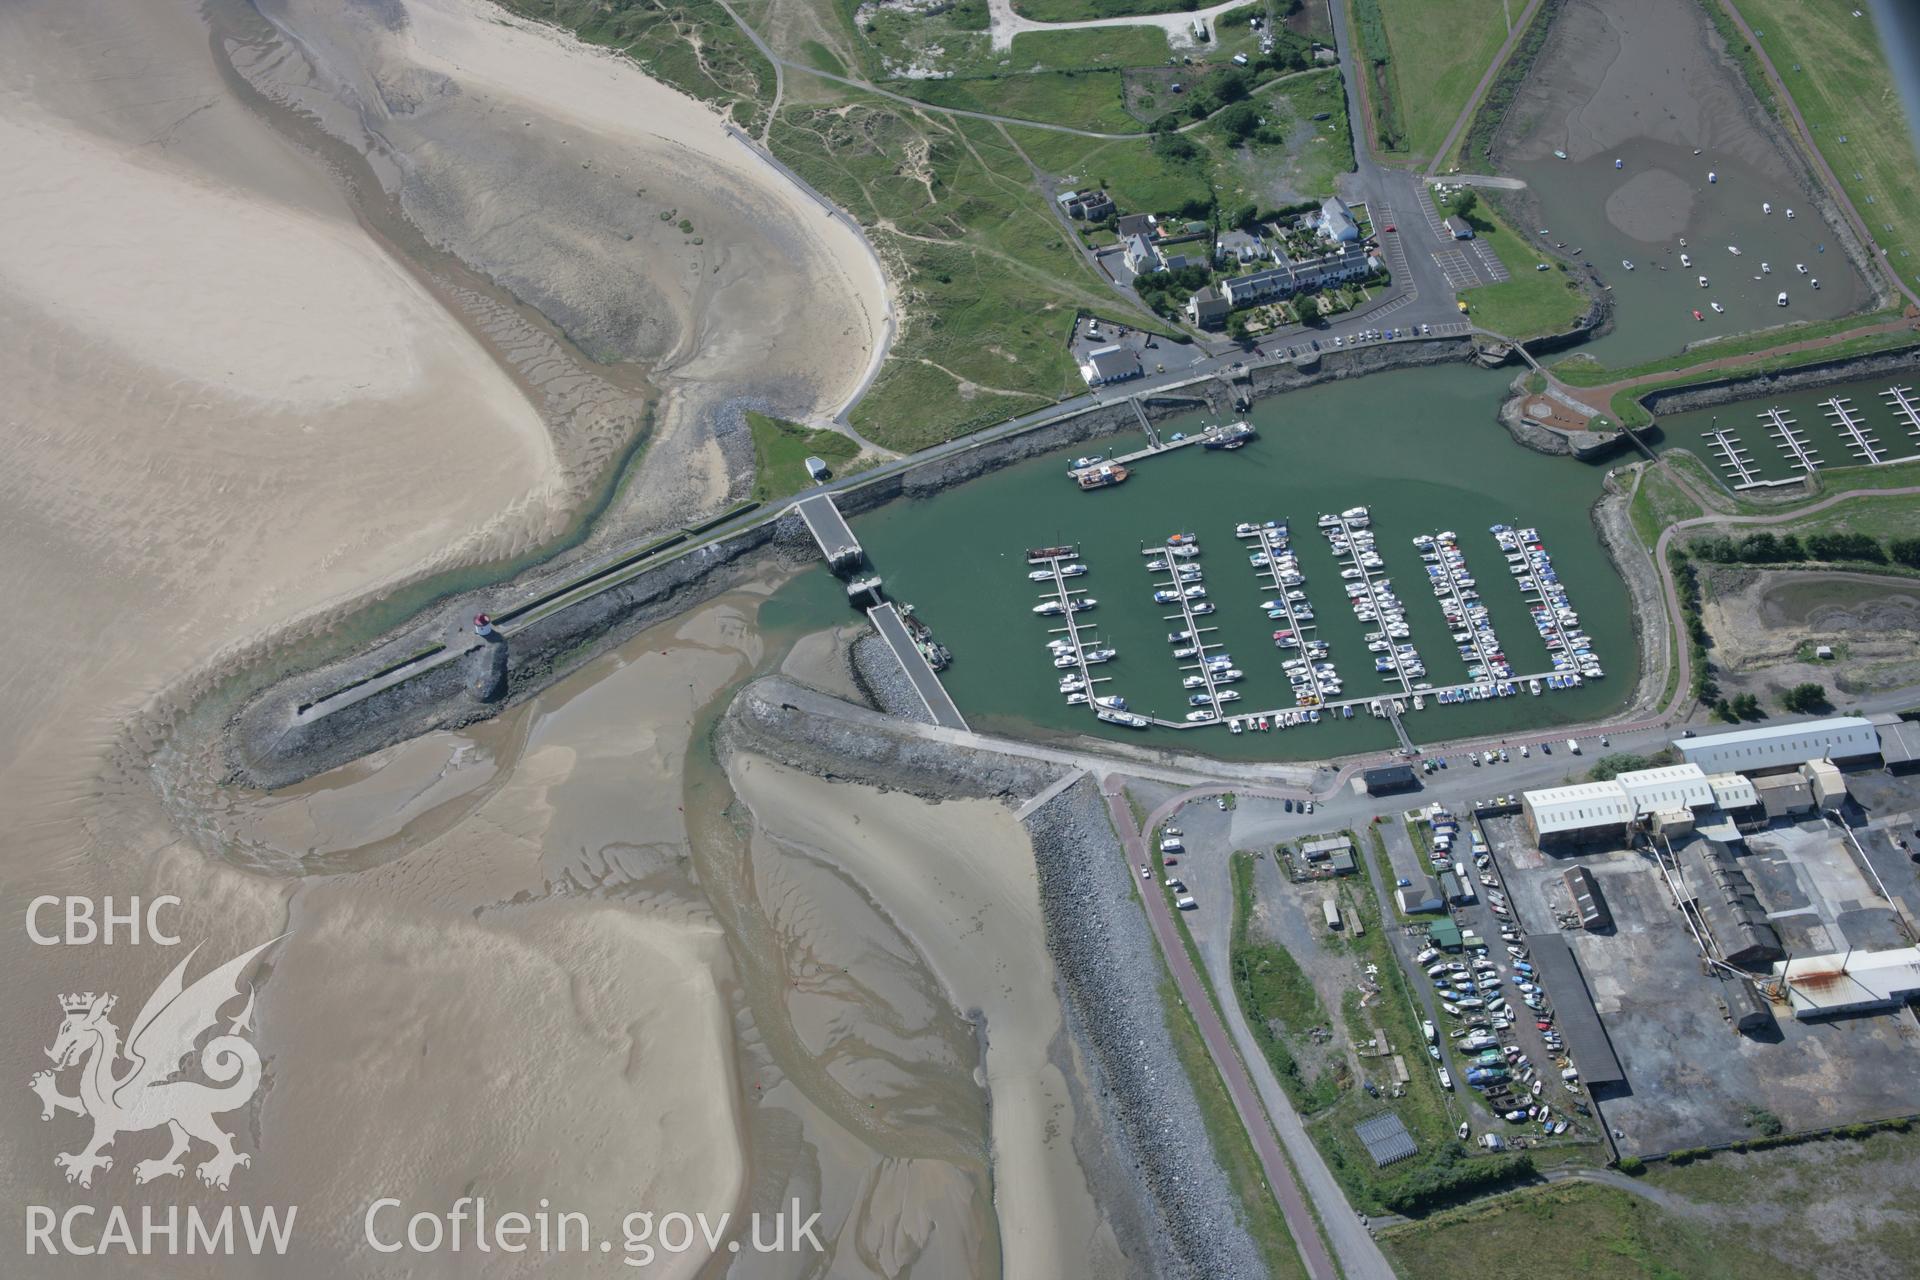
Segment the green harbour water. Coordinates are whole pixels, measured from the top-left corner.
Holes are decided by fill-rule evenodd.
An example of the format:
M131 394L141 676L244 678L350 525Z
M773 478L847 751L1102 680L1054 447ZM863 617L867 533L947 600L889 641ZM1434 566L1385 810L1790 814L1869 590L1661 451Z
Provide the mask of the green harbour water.
M1100 724L1086 707L1066 706L1044 644L1060 621L1033 615L1043 585L1028 582L1027 547L1076 543L1090 574L1074 581L1100 602L1081 618L1120 654L1095 672L1113 677L1099 692L1124 694L1135 710L1179 720L1190 708L1166 634L1185 623L1165 620L1139 550L1179 530L1197 534L1218 636L1246 676L1228 713L1293 706L1270 622L1258 605L1274 593L1248 563L1248 546L1233 535L1239 521L1288 520L1319 629L1350 698L1390 692L1346 600L1338 564L1315 522L1319 514L1364 504L1433 686L1467 679L1411 538L1454 529L1517 675L1551 668L1489 527L1495 523L1536 526L1608 675L1579 689L1454 706L1429 705L1404 717L1415 742L1587 721L1623 705L1636 677L1627 595L1589 520L1605 468L1533 453L1514 444L1494 418L1509 376L1460 366L1376 375L1269 398L1251 415L1261 438L1235 453L1188 449L1147 460L1118 488L1082 494L1065 475L1071 457L1091 450L1116 453L1141 447L1136 432L1031 460L931 498L893 504L852 522L891 599L912 604L956 657L942 679L974 727L1033 736L1090 734L1235 758L1310 759L1394 745L1392 726L1357 709L1354 719L1234 736L1224 727L1132 730ZM839 590L822 566L789 585L775 614L828 612ZM1161 424L1162 436L1204 425L1197 418Z

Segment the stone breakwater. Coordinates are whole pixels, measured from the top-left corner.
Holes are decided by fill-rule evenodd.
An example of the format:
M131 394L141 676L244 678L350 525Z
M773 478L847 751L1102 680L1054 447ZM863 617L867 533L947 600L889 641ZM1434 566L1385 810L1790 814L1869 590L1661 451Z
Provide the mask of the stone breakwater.
M1066 773L1068 766L1003 754L946 740L946 731L933 731L886 714L855 706L777 675L751 682L736 697L721 724L717 744L723 757L741 749L826 779L853 781L887 790L900 790L931 799L988 798L1017 804L1046 789Z
M877 634L870 633L854 641L850 655L856 684L872 703L891 716L923 724L935 723L927 708L890 646Z
M1047 944L1060 974L1069 1033L1084 1046L1107 1125L1160 1229L1150 1232L1161 1275L1227 1278L1269 1275L1260 1251L1240 1224L1243 1208L1207 1142L1205 1121L1162 1014L1164 970L1096 781L1089 776L1029 816Z
M1725 377L1680 388L1653 391L1640 398L1642 405L1656 416L1702 409L1794 391L1811 390L1873 377L1911 375L1920 372L1920 346L1910 348L1860 355L1805 365L1774 373L1751 375L1730 374Z
M452 642L464 649L453 659L317 719L301 720L298 708L365 677L438 637L472 609L489 607L503 592L470 593L450 609L443 606L370 651L282 681L257 694L227 723L226 748L235 781L262 788L286 786L426 732L455 729L486 718L543 690L596 655L650 626L686 611L747 580L771 558L802 564L817 554L799 516L792 514L703 546L488 643L464 632Z

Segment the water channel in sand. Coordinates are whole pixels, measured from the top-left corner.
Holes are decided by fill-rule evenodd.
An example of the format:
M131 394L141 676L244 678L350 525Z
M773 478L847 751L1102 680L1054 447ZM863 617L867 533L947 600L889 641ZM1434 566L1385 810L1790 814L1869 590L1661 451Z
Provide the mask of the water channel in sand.
M1277 733L1231 736L1223 726L1194 731L1113 729L1063 701L1044 646L1053 623L1031 614L1039 588L1027 580L1026 547L1074 542L1092 571L1077 582L1101 602L1085 618L1120 654L1103 672L1135 708L1173 719L1185 714L1187 691L1166 639L1169 609L1155 604L1140 548L1177 531L1196 532L1220 638L1246 674L1241 708L1292 706L1270 620L1258 605L1274 593L1256 575L1233 528L1240 521L1290 520L1320 632L1350 697L1388 692L1345 598L1339 567L1314 523L1319 513L1369 505L1379 547L1435 686L1467 679L1411 539L1417 534L1456 530L1516 672L1548 670L1547 650L1530 623L1489 525L1536 525L1609 674L1579 690L1427 710L1407 717L1416 741L1592 719L1624 703L1635 682L1636 651L1624 587L1600 545L1587 513L1599 494L1605 469L1518 448L1494 420L1507 375L1451 367L1376 375L1270 398L1253 411L1260 439L1234 454L1188 449L1143 462L1119 489L1082 493L1066 478L1066 464L1087 445L1036 459L930 499L895 504L853 522L891 597L912 603L956 655L945 682L974 727L1030 734L1093 733L1237 758L1310 759L1390 746L1391 727L1366 717ZM1137 448L1136 434L1101 443L1112 452ZM1195 418L1161 424L1162 436L1201 425Z

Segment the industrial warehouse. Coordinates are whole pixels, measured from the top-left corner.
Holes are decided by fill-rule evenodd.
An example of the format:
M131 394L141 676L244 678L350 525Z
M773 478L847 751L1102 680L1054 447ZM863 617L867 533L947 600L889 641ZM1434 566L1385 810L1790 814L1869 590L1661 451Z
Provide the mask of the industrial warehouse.
M1920 807L1920 787L1905 775L1913 726L1895 717L1835 717L1674 739L1669 763L1522 793L1516 809L1495 806L1475 815L1491 865L1481 878L1527 927L1526 944L1554 996L1560 1027L1621 1154L1643 1156L1746 1139L1743 1117L1757 1107L1779 1117L1788 1130L1816 1129L1920 1113L1920 1077L1910 1066L1920 974L1914 913L1920 882L1907 848ZM1399 891L1409 912L1440 896L1417 884ZM1471 915L1455 909L1449 928L1472 927Z

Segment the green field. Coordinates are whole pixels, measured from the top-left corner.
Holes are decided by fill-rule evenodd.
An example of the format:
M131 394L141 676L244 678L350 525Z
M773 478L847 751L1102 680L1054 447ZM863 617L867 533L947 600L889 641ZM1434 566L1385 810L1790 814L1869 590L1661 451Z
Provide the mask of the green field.
M1123 210L1202 215L1213 201L1227 214L1248 203L1267 210L1298 200L1333 194L1337 175L1352 170L1352 148L1338 72L1322 71L1289 77L1251 96L1273 129L1285 133L1287 142L1277 145L1255 141L1236 147L1216 129L1202 127L1179 135L1184 144L1156 144L1150 139L1100 141L1055 132L1013 127L1008 130L1034 164L1067 186L1104 187ZM1312 118L1321 112L1330 117L1323 122Z
M1197 7L1186 0L1013 0L1013 10L1019 15L1036 21L1063 22L1139 15L1184 12Z
M1690 344L1686 350L1635 365L1616 369L1607 367L1586 353L1575 353L1549 366L1555 377L1569 386L1588 387L1669 371L1681 371L1709 361L1747 355L1785 345L1817 339L1898 319L1901 313L1896 308L1875 313L1849 316L1823 321L1794 323ZM1847 355L1850 347L1836 347L1809 353L1805 358L1830 358L1834 350Z
M810 429L749 410L745 415L753 439L755 456L755 481L751 499L762 503L773 501L799 491L811 483L803 461L807 456L819 456L837 475L859 454L859 446L846 435L827 429Z
M1052 32L1026 32L1015 36L1010 52L1011 69L1017 72L1040 68L1059 70L1081 70L1164 65L1171 53L1164 30L1157 27L1123 27Z
M1405 149L1416 159L1432 159L1509 33L1504 0L1374 0L1382 16L1389 53L1389 67L1399 123L1405 137ZM1515 14L1524 9L1524 0L1511 0Z
M1920 284L1920 164L1872 19L1851 16L1868 8L1853 0L1735 0L1803 115L1813 138L1890 263L1909 285Z
M1613 1188L1574 1184L1526 1191L1382 1233L1381 1244L1400 1275L1412 1277L1472 1277L1476 1280L1760 1280L1794 1280L1811 1274L1788 1267L1746 1246L1740 1229L1709 1230Z
M933 105L1108 133L1142 133L1143 127L1125 108L1122 74L1115 70L1090 72L1042 72L985 78L894 81L887 86L893 91Z
M1501 219L1485 199L1476 199L1467 217L1478 238L1490 246L1511 275L1508 281L1462 291L1460 297L1468 304L1474 324L1517 341L1568 330L1585 311L1588 302L1578 283L1559 265L1551 262L1546 272L1536 270L1541 258ZM1458 201L1439 203L1443 212L1454 212Z

